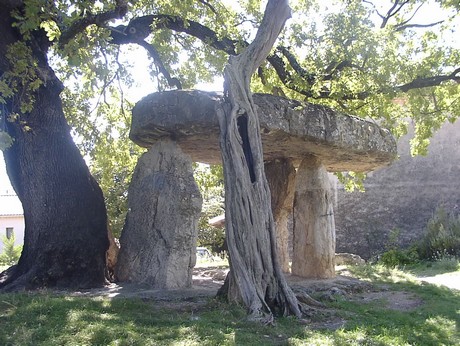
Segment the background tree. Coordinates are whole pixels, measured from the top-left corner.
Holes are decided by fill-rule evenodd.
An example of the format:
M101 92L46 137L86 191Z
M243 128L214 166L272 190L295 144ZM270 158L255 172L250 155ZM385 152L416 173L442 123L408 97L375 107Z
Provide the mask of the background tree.
M51 3L12 1L2 1L0 19L2 35L0 39L1 111L2 128L12 140L11 146L4 151L7 171L14 188L23 205L25 224L24 247L17 266L13 266L0 276L0 287L7 289L16 289L46 286L85 287L100 285L104 282L105 255L108 245L106 212L101 190L90 174L80 153L72 140L59 97L63 86L49 65L47 56L51 43L41 28L56 11ZM118 15L127 8L117 10Z
M194 177L200 190L203 199L202 212L198 225L198 236L197 245L207 247L215 254L220 254L227 249L224 248L225 233L223 228L214 227L209 224L209 220L214 217L224 214L224 182L222 165L214 165L194 164Z

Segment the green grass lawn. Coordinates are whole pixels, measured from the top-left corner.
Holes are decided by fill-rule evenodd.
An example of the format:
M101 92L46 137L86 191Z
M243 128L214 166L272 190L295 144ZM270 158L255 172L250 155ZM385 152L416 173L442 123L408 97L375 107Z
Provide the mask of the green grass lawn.
M61 296L44 292L13 294L0 294L0 345L203 345L458 345L460 338L460 292L420 283L410 273L373 266L348 268L355 276L370 281L378 287L383 285L386 291L407 292L421 303L412 309L401 311L389 309L385 300L362 300L352 295L328 304L328 308L306 321L293 318L278 318L275 326L264 326L246 321L245 311L240 307L213 300L203 304L178 304L174 301L171 308L164 302L136 299L110 299ZM344 322L342 327L330 328L330 320L340 320Z

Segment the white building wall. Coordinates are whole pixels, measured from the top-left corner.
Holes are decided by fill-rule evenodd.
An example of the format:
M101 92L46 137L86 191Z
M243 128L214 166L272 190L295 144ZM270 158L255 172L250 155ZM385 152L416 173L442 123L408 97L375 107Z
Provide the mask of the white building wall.
M12 216L0 216L0 253L3 252L3 240L6 235L6 229L11 227L13 230L15 238L15 245L22 245L24 241L24 227L25 229L24 221L24 217L21 215L16 215Z

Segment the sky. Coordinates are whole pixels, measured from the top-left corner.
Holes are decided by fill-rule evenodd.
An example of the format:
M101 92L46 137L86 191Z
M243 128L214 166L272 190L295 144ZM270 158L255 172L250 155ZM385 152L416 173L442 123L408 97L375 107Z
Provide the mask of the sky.
M1 155L0 160L0 195L4 194L8 194L12 192L13 190L6 172L5 164L3 156L3 154L0 150Z

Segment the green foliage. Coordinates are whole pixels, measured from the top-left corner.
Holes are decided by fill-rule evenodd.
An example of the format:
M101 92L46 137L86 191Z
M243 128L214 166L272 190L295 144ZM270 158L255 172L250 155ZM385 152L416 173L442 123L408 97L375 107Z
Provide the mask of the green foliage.
M389 268L394 268L400 266L413 265L425 261L437 261L439 265L444 262L446 266L450 266L456 267L460 258L460 215L452 213L448 213L443 207L439 207L427 224L423 237L408 248L403 249L399 245L398 239L399 235L399 230L391 230L385 252L379 257L379 262Z
M94 147L89 149L88 155L91 159L91 171L103 190L106 204L109 224L110 229L115 237L120 237L128 208L128 189L132 174L138 159L144 150L133 143L128 137L128 131L129 127L128 123L127 110L120 108L116 102L112 104L103 104L99 106L96 113L96 117L105 118L109 120L106 125L93 130L96 135L94 137Z
M387 242L385 246L386 250L379 258L379 263L383 264L386 268L395 268L400 266L404 266L416 263L420 260L417 252L417 247L414 245L408 248L404 249L400 248L399 241L400 229L395 229L390 231L389 236Z
M34 93L43 83L41 74L39 70L37 61L33 58L31 49L26 42L16 42L10 45L5 56L12 68L4 73L0 76L0 104L4 104L8 98L12 98L14 94L17 96L15 100L18 104L19 108L22 113L30 112L33 108L34 100Z
M287 79L283 84L273 67L266 62L252 79L251 90L282 94L289 97L326 105L360 117L374 119L398 136L406 133L408 120L414 123L416 136L412 141L412 154L424 154L433 133L446 121L454 121L460 114L460 83L452 77L425 87L421 81L430 81L439 76L448 76L459 68L460 50L453 40L458 11L458 1L434 1L431 6L445 8L444 23L423 28L402 26L417 23L418 6L426 7L429 2L420 0L407 1L385 24L379 14L387 14L386 3L375 1L332 1L298 0L289 2L294 12L278 41L279 47L273 51L285 67ZM7 55L12 67L0 76L0 104L14 99L22 112L29 112L34 104L34 92L46 81L31 53L33 33L41 27L50 43L49 62L66 87L61 96L66 115L82 153L90 161L91 169L104 190L111 225L116 236L120 232L126 210L126 192L135 161L142 150L128 142L129 112L135 98L125 92L133 87L132 68L143 69L157 85L156 90L143 90L145 94L170 88L157 65L139 66L131 45L112 46L108 27L114 23L103 21L87 26L63 46L58 41L64 32L80 21L113 10L117 1L60 0L52 1L26 0L24 9L15 13L15 26L25 39L9 47ZM148 14L167 14L180 16L186 23L194 20L209 28L221 39L226 38L237 41L236 50L240 51L253 36L263 13L263 2L252 0L233 1L199 0L128 1L128 14L116 23L127 24L131 19ZM211 81L221 74L228 57L225 53L186 33L157 26L152 22L153 32L144 39L154 46L165 68L187 88L194 87L197 83ZM223 188L220 182L214 190L206 181L199 181L204 197L204 212L200 224L199 244L215 249L221 247L224 231L210 228L206 220L223 212ZM436 231L427 231L433 235L426 243L426 256L454 253L457 244L448 226L432 225ZM339 174L348 189L361 188L362 174ZM389 264L406 260L393 247L388 255ZM12 145L12 138L0 129L0 149ZM22 121L19 114L10 114L3 121ZM291 64L288 54L281 53L284 46L299 64ZM30 130L27 123L22 123L24 131Z
M8 135L5 131L0 130L0 150L3 151L8 148L12 145L13 141L12 137Z
M15 246L15 239L14 234L8 239L5 235L2 240L3 244L3 251L0 255L0 265L5 265L10 266L18 263L22 250L22 245Z
M223 173L221 165L214 165L194 164L194 177L200 190L203 200L202 213L198 225L198 235L197 246L201 246L206 247L214 253L220 253L224 251L225 232L223 228L212 227L209 223L209 219L220 215L224 213L224 196Z
M298 11L294 13L294 19L287 23L288 27L282 39L282 45L292 48L302 67L315 82L308 83L300 76L294 83L311 93L307 100L344 109L347 113L378 119L382 126L389 127L397 137L405 132L405 119L412 118L419 130L416 134L417 139L413 141L413 153L423 152L426 148L429 138L436 129L449 118L459 116L459 84L451 80L432 87L419 87L409 90L402 86L425 77L449 73L458 69L459 55L458 45L451 45L450 19L444 21L443 25L435 25L426 28L408 27L402 28L400 23L417 23L417 6L421 5L421 12L427 7L427 2L421 1L407 2L397 14L384 23L377 13L384 14L389 10L384 4L376 1L353 1L329 3L322 3L311 1L311 6L297 6L295 1L292 6ZM305 98L300 95L283 87L285 94L291 97ZM436 11L436 5L432 5L431 11ZM446 9L445 18L450 15Z
M451 256L460 258L460 215L449 213L443 208L439 207L435 212L432 218L428 222L425 235L421 240L418 246L418 250L420 258L428 260L437 260Z
M366 177L366 174L361 172L337 172L336 175L341 184L343 184L344 187L346 191L352 192L355 190L357 190L361 192L364 192L364 181Z
M416 126L416 137L412 142L414 154L424 152L434 131L446 120L454 121L460 113L459 84L450 79L431 87L420 86L409 90L404 87L412 82L438 75L447 75L457 69L460 53L452 40L452 32L457 15L457 1L437 1L430 4L436 13L437 7L444 9L444 20L442 24L420 28L409 25L417 22L417 15L428 6L426 1L416 0L407 2L384 24L380 15L387 13L386 4L367 1L346 1L323 2L312 0L290 1L293 14L279 40L279 47L286 47L298 63L298 67L290 64L288 56L277 51L287 70L288 80L284 86L268 63L261 67L262 74L252 79L252 90L270 92L278 90L287 96L332 106L358 116L377 119L397 136L404 134L408 117L412 118ZM57 44L63 32L87 16L94 16L113 10L116 2L106 0L96 1L51 1L27 0L23 11L15 13L15 25L27 41L35 29L43 29L51 43L51 64L66 85L65 98L71 99L75 107L92 109L91 101L103 96L104 102L115 103L111 93L132 87L129 65L134 65L132 47L125 45L118 47L110 44L111 40L106 22L87 26L63 47ZM238 50L253 37L264 11L263 2L250 0L233 2L211 0L207 1L174 1L161 0L128 2L128 12L122 22L148 14L178 15L186 21L194 20L214 31L218 38L228 38L235 41L244 40L236 44ZM209 42L200 40L188 34L170 30L159 26L145 39L154 46L167 70L187 88L192 87L198 83L211 81L223 71L228 55L209 46ZM4 79L13 71L26 79L33 90L42 82L34 73L35 62L20 58L13 69L2 76L0 83L0 97L10 97L16 88ZM86 147L85 153L95 147L88 122L104 123L110 119L88 117L89 112L81 111L68 113L75 130L83 140L81 145ZM143 67L157 83L158 91L170 88L156 66L152 65ZM33 94L24 102L23 110L30 109ZM130 56L125 61L120 56ZM117 89L110 87L118 83Z
M385 266L389 268L393 268L407 265L417 263L419 259L416 247L412 247L408 249L397 249L395 248L388 250L381 255L379 261L381 263Z

